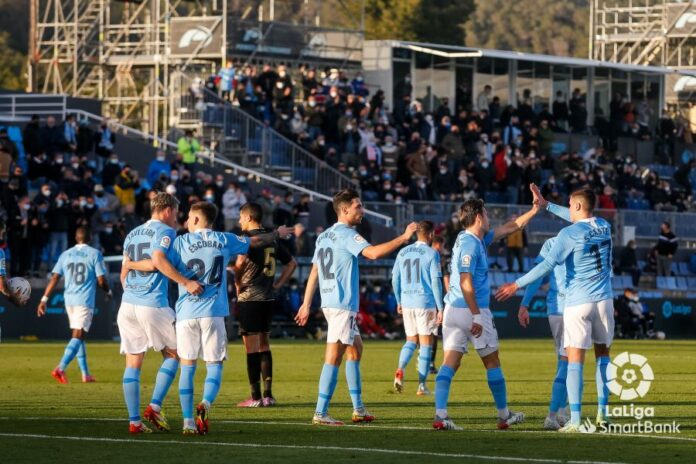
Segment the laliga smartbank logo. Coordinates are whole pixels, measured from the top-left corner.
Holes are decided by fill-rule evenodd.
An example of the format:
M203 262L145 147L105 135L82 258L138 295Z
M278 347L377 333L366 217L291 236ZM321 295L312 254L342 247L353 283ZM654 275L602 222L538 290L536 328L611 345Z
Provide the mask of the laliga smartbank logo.
M616 398L625 403L607 406L603 418L598 416L597 420L594 424L588 417L580 426L580 432L586 433L644 434L680 433L679 426L675 421L668 423L657 423L653 420L655 416L655 408L651 406L638 405L631 402L633 400L643 398L648 394L654 379L654 373L646 357L634 353L622 352L614 358L607 367L607 387L611 393L610 400Z

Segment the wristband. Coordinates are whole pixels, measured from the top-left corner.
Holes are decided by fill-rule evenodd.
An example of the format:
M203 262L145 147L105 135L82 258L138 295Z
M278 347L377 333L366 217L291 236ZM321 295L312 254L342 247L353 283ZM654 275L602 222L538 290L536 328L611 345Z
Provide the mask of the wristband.
M482 317L480 313L478 314L473 315L473 323L475 324L482 325Z
M47 303L49 300L49 298L45 295L43 295L40 301L42 303Z

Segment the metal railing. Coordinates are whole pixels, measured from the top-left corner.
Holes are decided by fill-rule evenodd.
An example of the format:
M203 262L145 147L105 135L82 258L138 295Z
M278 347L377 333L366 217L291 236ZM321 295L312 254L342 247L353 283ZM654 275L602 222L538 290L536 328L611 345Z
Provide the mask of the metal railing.
M67 97L62 95L46 97L49 101L46 108L41 108L42 103L28 104L23 97L35 98L40 96L34 95L5 95L0 97L0 116L6 116L13 120L34 114L41 115L60 115L75 114L92 122L99 123L105 118L83 110L67 108ZM331 196L310 189L234 163L216 156L215 152L210 150L199 153L199 156L226 169L230 169L234 175L242 174L255 178L260 182L265 182L275 187L303 194L308 194L312 200L332 201ZM177 150L177 145L173 142L110 120L109 125L115 133L138 139L157 147L165 147L173 150ZM367 209L366 214L378 223L389 227L393 225L392 217Z
M221 129L221 138L217 141L221 152L225 152L230 143L236 144L246 151L246 156L241 159L243 165L266 170L284 178L287 182L295 182L316 191L332 194L345 188L354 188L359 190L359 186L350 178L275 130L238 107L220 98L218 94L205 87L197 88L203 98L195 98L188 90L193 81L189 76L179 75L176 83L181 94L177 116L182 122L191 123L198 117L204 127L216 126ZM205 104L202 112L200 103Z

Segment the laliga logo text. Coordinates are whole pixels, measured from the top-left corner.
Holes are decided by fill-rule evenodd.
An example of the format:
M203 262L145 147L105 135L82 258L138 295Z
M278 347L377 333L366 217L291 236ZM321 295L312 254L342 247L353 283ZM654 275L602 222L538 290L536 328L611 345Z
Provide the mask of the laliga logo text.
M638 354L623 352L616 356L607 367L607 387L611 393L623 401L629 401L646 396L654 379L654 373L646 358ZM655 408L651 406L643 406L631 403L615 406L607 406L605 413L607 419L619 418L633 420L633 422L615 423L611 420L596 426L589 418L580 426L581 433L615 433L619 434L662 433L680 433L679 426L675 420L671 423L656 423L649 419L655 417Z

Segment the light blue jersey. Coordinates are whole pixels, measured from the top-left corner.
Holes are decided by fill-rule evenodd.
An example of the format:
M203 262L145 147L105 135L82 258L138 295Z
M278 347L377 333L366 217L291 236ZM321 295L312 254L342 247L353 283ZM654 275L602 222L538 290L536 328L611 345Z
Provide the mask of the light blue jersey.
M5 254L3 249L0 249L0 277L2 277L7 275L6 270L6 261Z
M613 298L611 281L612 273L612 249L611 226L607 221L602 218L593 217L579 221L561 230L553 246L544 260L525 275L516 281L519 286L523 287L551 272L556 265L565 265L566 270L565 285L565 308L583 304L601 301Z
M152 219L131 231L126 238L124 244L124 249L132 261L138 261L150 259L154 251L159 250L167 255L176 236L175 230L158 220ZM131 304L152 307L168 307L168 279L158 271L146 272L131 271L127 274L122 301Z
M553 276L547 276L532 283L527 287L521 305L529 307L530 302L541 286L548 283L549 287L546 296L547 316L563 315L565 295L565 264L554 266ZM534 263L536 265L543 261L551 250L556 238L554 237L547 240L543 245Z
M404 248L398 254L392 272L392 285L397 303L404 308L423 309L443 309L443 296L442 292L440 260L439 253L422 241L419 241Z
M315 252L312 261L318 268L318 280L321 298L321 308L341 309L356 312L359 308L359 274L358 257L362 251L370 245L355 229L341 222L338 222L317 237Z
M450 266L450 282L448 291L445 299L445 303L458 308L468 308L461 289L460 276L463 272L471 274L477 305L481 308L490 308L490 287L488 279L488 263L486 249L494 239L494 231L490 230L484 237L483 241L469 231L460 232L453 248Z
M195 232L186 234L176 238L170 255L172 263L184 277L198 281L203 287L203 292L198 295L193 295L187 292L184 286L179 285L179 297L176 303L176 317L178 321L208 317L225 317L229 315L229 306L227 294L227 265L232 257L249 252L250 237L241 237L231 233L218 232L207 229L202 229Z
M95 305L95 300L97 284L97 278L105 275L106 271L103 257L101 252L85 244L79 244L62 253L52 271L55 274L65 277L65 285L64 294L65 306L83 306L93 309Z

